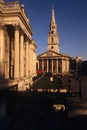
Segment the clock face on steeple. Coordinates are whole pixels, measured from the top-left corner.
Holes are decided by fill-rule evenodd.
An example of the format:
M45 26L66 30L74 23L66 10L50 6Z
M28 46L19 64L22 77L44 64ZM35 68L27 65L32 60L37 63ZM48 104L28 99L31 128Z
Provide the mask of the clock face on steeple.
M51 50L56 52L59 53L59 39L58 35L56 22L55 19L54 9L52 7L52 16L50 26L50 30L48 36L48 50Z

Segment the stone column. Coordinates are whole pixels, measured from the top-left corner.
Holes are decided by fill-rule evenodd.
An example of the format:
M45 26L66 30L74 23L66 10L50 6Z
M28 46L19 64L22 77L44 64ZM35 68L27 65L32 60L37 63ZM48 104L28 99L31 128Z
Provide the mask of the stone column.
M42 70L44 70L44 60L42 60Z
M57 60L57 74L58 72L58 58Z
M21 30L20 39L20 64L19 69L20 67L20 78L23 78L24 76L24 58L23 55L24 57L23 53L24 55L23 51L24 53L23 49L24 39L24 34Z
M47 74L48 72L48 59L47 61Z
M67 60L67 72L69 72L69 60Z
M52 60L52 74L53 72L53 58Z
M1 26L0 29L0 78L4 79L5 77L5 62L4 64L5 60L4 62L5 54L5 45L4 38L5 40L4 34L5 26Z
M18 80L19 76L19 27L17 26L15 26L15 30L14 34L15 32L14 37L14 53L15 51L14 58L14 78L17 78Z
M29 41L28 48L28 71L29 77L31 73L30 64L31 60L30 62L31 52L31 44L30 46L31 43Z
M37 67L39 71L39 66L40 66L39 61L38 59L37 65L38 67Z
M29 51L28 53L29 48L28 43L29 45L28 40L29 39L26 39L26 43L25 44L26 48L25 57L25 63L26 61L25 65L26 65L25 69L26 73L25 71L26 77L28 77L28 71L29 73L28 68L28 57Z
M65 61L66 60L62 59L62 73L66 72L65 71Z
M65 61L65 72L67 72L67 58Z

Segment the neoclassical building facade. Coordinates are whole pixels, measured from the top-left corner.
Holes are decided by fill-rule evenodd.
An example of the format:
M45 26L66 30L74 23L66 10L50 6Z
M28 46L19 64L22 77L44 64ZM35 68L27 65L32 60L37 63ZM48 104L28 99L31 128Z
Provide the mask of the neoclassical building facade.
M18 89L21 90L25 90L27 89L25 88L30 86L28 85L32 83L32 79L35 75L36 77L36 49L37 47L35 42L32 38L33 33L28 16L26 14L24 9L24 5L20 5L18 1L12 2L5 2L4 0L0 0L0 77L1 87L4 87L5 85L5 84L1 82L4 81L6 82L8 87L16 84L18 85Z
M43 70L47 72L48 74L49 72L59 74L64 73L68 73L69 71L69 63L70 57L67 55L61 54L60 51L59 40L59 36L57 30L57 26L55 18L54 8L52 8L52 16L50 26L50 30L48 34L48 40L47 51L39 55L38 56L38 70Z

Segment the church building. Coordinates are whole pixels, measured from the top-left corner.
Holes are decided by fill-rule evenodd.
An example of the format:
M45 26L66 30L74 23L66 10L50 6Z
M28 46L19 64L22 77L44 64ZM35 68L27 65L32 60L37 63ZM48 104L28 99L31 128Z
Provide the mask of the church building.
M50 29L48 34L48 38L47 51L39 55L38 56L38 70L43 70L47 72L47 73L51 72L50 73L62 74L60 73L68 73L69 71L69 58L70 60L69 56L65 55L60 53L59 37L59 35L58 34L56 21L55 18L54 8L52 8L52 16L50 25Z

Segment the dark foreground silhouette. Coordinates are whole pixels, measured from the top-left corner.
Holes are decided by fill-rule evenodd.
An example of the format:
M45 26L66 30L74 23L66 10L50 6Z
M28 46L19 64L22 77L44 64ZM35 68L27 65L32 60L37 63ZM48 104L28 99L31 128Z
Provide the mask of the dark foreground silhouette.
M50 95L45 94L41 95L41 94L32 93L29 95L30 94L26 94L26 96L23 94L13 94L8 98L6 107L8 118L8 125L6 128L6 130L68 130L72 129L71 130L75 129L80 130L87 130L87 123L86 125L87 120L87 116L77 116L72 118L68 118L67 115L68 111L66 101L65 103L64 97L58 97L57 98L57 100L53 100L53 95L48 94ZM66 110L65 111L62 109L58 111L53 108L53 103L59 103L57 102L61 103L62 102L66 106ZM62 98L62 100L60 99ZM58 99L59 98L59 101Z

